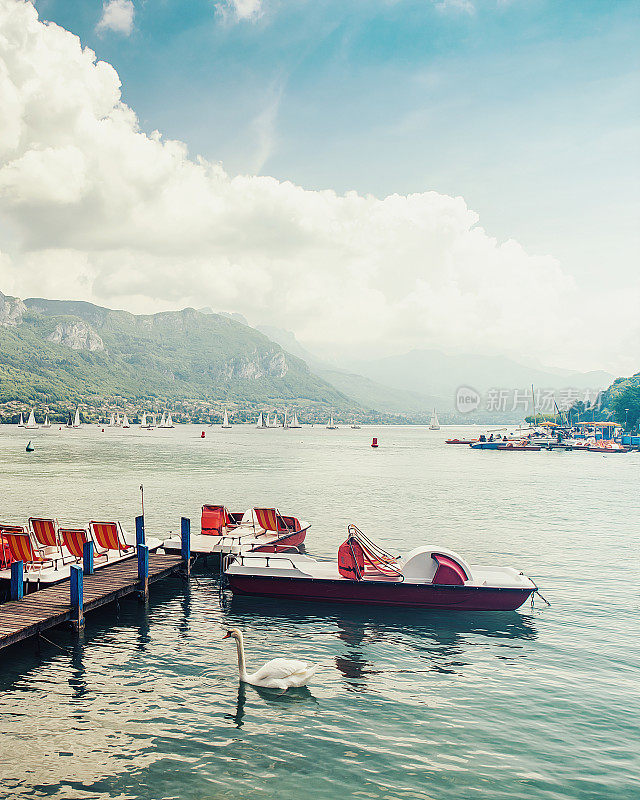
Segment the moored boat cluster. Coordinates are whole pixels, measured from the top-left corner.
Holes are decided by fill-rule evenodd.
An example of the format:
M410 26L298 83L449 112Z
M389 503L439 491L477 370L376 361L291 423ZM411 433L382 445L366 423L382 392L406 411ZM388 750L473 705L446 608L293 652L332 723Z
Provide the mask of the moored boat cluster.
M453 438L445 440L447 444L458 445L466 445L475 450L490 450L502 452L535 451L560 449L568 451L580 451L607 454L625 453L640 445L640 437L622 434L622 425L611 422L593 422L570 426L563 426L547 422L536 427L520 428L513 432L509 432L505 429L491 431L474 438Z
M150 550L184 553L186 546L190 556L215 556L221 565L225 580L235 594L273 597L302 601L328 601L379 605L410 606L428 609L515 610L537 591L536 583L511 567L471 565L457 553L444 547L418 546L404 556L393 555L376 544L354 525L348 525L346 540L339 546L336 559L315 559L303 551L310 524L295 516L282 514L277 508L253 507L243 512L231 512L226 506L206 504L202 508L200 533L178 537L147 539L145 543ZM0 581L11 581L11 563L22 561L28 591L57 583L69 577L71 566L82 562L89 550L94 568L136 556L137 544L144 540L144 521L140 516L137 521L142 537L129 535L118 522L91 521L84 527L64 527L56 519L30 518L27 525L0 524Z

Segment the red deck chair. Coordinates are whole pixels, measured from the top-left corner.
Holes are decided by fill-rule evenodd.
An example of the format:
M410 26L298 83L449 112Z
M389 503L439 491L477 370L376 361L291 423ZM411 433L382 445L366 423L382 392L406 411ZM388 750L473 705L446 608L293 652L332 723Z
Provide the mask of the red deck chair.
M60 550L60 540L58 532L58 526L56 520L41 518L28 518L29 526L38 543L43 546L56 547Z
M86 541L91 541L86 529L59 528L59 533L65 548L69 551L76 561L82 560L83 556L83 548ZM96 547L95 542L93 542L95 558L102 556L106 558L108 554L99 552Z
M1 531L0 533L0 569L6 569L10 567L14 560L12 556L11 551L7 542L1 536Z
M92 537L97 546L103 550L97 554L101 555L110 551L117 551L119 555L135 552L135 545L129 545L125 542L119 522L104 522L90 521L89 527Z
M294 517L281 515L277 509L273 508L253 508L258 525L267 532L282 534L296 532L301 530L301 526L299 520Z
M29 532L22 526L0 526L0 533L3 543L7 544L13 561L23 561L25 571L34 570L40 570L45 566L50 566L55 567L58 559L52 558L45 555L43 549L38 547L34 547Z

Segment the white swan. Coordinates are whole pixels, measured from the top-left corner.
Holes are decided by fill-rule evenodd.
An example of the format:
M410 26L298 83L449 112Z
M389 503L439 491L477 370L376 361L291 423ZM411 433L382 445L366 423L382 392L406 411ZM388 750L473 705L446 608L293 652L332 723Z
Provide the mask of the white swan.
M306 685L315 672L317 668L299 660L293 659L278 658L270 660L254 673L248 674L246 670L243 637L242 632L236 627L227 632L223 639L234 638L237 646L239 677L241 682L264 688L275 688L283 690Z

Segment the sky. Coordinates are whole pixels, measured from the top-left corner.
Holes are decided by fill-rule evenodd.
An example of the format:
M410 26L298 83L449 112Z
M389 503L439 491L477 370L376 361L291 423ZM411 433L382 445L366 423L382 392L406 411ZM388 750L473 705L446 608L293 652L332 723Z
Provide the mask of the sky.
M6 293L71 297L145 312L190 305L242 312L251 322L293 329L304 344L328 357L375 357L427 346L458 352L498 353L558 366L626 372L640 369L640 204L637 196L640 182L640 7L634 2L518 0L281 0L36 0L0 0L0 107L10 111L0 129L0 289Z

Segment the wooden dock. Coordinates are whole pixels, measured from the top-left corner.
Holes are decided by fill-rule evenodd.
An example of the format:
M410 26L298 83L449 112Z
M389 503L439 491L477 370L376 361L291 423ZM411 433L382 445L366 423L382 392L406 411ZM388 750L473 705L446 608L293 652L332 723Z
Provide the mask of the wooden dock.
M51 587L34 592L21 599L0 605L0 649L16 643L66 622L77 622L78 610L72 604L72 588L68 579ZM134 557L113 563L83 576L80 590L83 597L80 616L81 621L84 614L133 593L147 594L148 588L140 578L138 559ZM185 567L183 556L176 554L148 554L148 584L157 581Z

